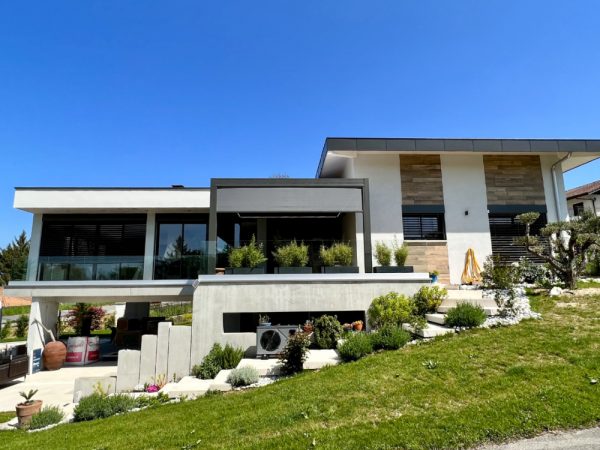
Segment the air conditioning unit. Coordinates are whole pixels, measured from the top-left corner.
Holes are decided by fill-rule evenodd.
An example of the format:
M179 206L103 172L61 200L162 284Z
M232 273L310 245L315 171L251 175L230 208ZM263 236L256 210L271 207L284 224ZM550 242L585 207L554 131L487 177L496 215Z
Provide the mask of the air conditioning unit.
M298 332L298 326L294 325L277 325L273 326L257 326L256 339L257 357L263 357L276 356L280 354L286 346L289 336L291 336Z

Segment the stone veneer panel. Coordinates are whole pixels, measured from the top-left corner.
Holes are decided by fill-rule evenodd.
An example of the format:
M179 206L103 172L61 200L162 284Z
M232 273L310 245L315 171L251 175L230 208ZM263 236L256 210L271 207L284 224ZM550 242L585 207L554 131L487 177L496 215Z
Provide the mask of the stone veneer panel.
M405 240L404 243L409 247L409 252L406 263L407 266L413 266L415 272L431 272L435 270L439 272L439 282L448 284L450 281L449 273L448 250L446 241L415 241Z
M538 155L483 155L488 205L545 205L545 198L540 159Z
M444 205L440 155L400 155L400 162L402 201L402 205Z

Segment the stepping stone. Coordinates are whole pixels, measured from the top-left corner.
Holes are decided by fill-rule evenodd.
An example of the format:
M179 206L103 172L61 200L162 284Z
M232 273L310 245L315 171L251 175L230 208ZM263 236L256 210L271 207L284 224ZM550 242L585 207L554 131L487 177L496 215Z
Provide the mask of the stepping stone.
M205 394L209 390L211 382L210 380L201 380L194 377L185 377L177 383L169 383L163 387L160 392L162 392L169 396L169 398L178 398L182 397L193 398L199 397Z
M423 338L430 338L455 332L454 329L441 326L430 323L427 326L420 330L415 330L414 327L409 324L403 324L402 327L403 329Z
M233 388L227 381L227 379L232 370L221 370L212 381L211 379L210 390L222 391L223 392L229 391Z
M246 367L248 366L256 368L260 376L272 376L279 375L281 371L281 365L278 359L256 359L244 358L239 363L236 368Z
M340 363L340 359L338 354L335 350L331 349L325 349L323 350L309 350L306 361L304 363L303 368L309 370L313 370L320 369L328 365L336 365Z
M425 319L429 322L440 325L444 325L445 323L445 314L439 314L433 313L431 314L425 314Z

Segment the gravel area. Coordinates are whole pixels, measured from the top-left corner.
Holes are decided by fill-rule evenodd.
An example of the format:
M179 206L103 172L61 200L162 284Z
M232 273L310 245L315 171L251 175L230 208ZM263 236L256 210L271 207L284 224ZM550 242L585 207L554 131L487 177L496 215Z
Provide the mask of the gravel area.
M515 297L513 301L513 308L504 310L503 315L488 318L482 326L488 328L491 327L518 324L521 320L528 319L541 319L541 315L538 313L531 310L530 303L523 287L517 287L515 290ZM496 291L484 291L483 296L486 298L495 298ZM508 297L508 291L500 291L500 295L506 300Z

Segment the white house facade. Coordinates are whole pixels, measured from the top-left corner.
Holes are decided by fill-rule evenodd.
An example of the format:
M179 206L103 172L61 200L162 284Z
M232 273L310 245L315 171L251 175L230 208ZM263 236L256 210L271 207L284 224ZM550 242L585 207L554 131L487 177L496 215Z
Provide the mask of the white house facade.
M514 216L532 210L542 214L538 226L569 217L562 173L600 156L600 140L462 139L387 139L327 138L314 179L213 179L207 188L62 188L32 187L16 188L14 207L34 214L27 280L10 282L6 295L32 297L28 351L44 347L48 329L56 328L58 305L62 302L127 302L126 317L148 316L148 303L173 300L193 301L192 363L198 363L214 342L229 342L249 347L255 338L256 315L267 312L281 323L324 312L363 317L373 297L392 291L411 294L429 281L429 272L439 271L441 283L460 284L467 250L472 248L480 262L493 253L512 261L525 254L512 240L523 231ZM267 259L263 274L224 275L228 252L253 238L262 245ZM310 274L278 274L272 255L277 246L295 239L310 246ZM321 274L318 248L336 242L350 242L357 273ZM406 243L410 251L406 264L415 268L412 273L375 273L374 247L379 241L391 246Z

